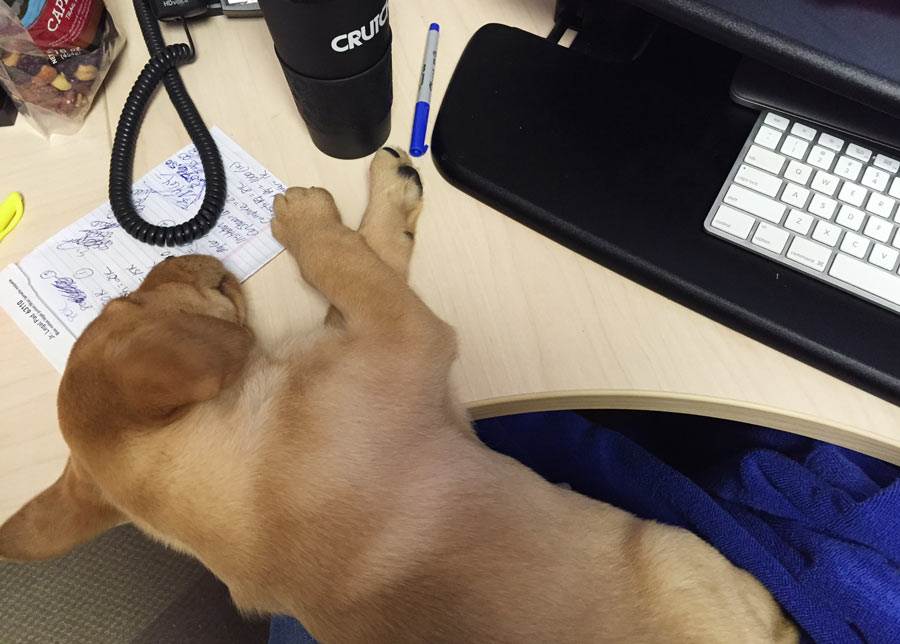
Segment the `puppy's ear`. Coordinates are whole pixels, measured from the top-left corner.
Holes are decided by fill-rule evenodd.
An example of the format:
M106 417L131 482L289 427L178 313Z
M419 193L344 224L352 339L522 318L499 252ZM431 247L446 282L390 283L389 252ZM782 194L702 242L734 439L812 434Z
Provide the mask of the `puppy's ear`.
M253 342L253 335L244 327L215 317L192 314L178 314L144 322L124 339L112 343L106 349L106 364L129 412L150 420L167 418L187 405L212 399L223 389L231 384L246 364Z
M92 481L78 469L70 458L61 477L52 485L30 501L0 527L0 560L7 559L24 561L45 559L60 556L105 531L127 521L123 515L105 501Z

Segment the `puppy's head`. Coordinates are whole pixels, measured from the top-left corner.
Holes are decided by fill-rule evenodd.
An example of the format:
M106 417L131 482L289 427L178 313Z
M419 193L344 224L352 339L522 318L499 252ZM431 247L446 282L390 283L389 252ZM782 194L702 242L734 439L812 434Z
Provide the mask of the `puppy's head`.
M217 397L237 381L248 359L254 339L243 323L247 311L237 280L215 259L204 255L168 259L154 268L136 292L111 302L76 342L62 378L58 396L58 412L61 431L72 452L62 478L15 513L0 529L0 559L40 559L57 556L126 519L110 498L109 490L127 488L127 469L115 465L128 460L123 454L139 442L142 433L162 431L199 404Z

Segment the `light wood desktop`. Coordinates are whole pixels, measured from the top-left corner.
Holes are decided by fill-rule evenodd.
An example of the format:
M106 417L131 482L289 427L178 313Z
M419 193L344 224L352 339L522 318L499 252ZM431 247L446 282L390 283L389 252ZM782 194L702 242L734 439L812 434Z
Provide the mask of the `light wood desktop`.
M455 370L456 386L475 418L540 409L619 408L674 411L754 422L823 439L900 464L900 409L726 328L573 253L457 191L439 177L429 156L418 161L425 185L426 207L420 223L411 280L425 301L458 329L462 352ZM368 160L340 161L326 157L313 147L287 89L262 19L229 20L219 16L191 27L199 58L181 70L188 88L209 126L217 125L288 184L325 186L334 193L347 224L357 224L366 200L365 175ZM122 104L147 55L130 5L108 2L129 42L83 128L76 136L43 140L21 118L15 127L0 130L0 196L17 189L27 200L26 217L0 246L0 267L17 260L51 235L106 200L108 160L112 136ZM0 521L60 474L67 452L56 425L55 400L59 376L6 315L0 312ZM464 44L482 23L501 22L543 35L551 28L553 0L432 1L399 0L392 3L394 99L392 143L407 147L427 25L434 20L442 25L434 99L438 105ZM325 308L321 298L301 281L289 257L282 255L244 284L251 303L251 321L262 342L272 344L285 332L301 333L319 324ZM161 94L150 108L139 142L135 167L136 178L189 141L166 97ZM183 41L181 28L165 28L168 42Z

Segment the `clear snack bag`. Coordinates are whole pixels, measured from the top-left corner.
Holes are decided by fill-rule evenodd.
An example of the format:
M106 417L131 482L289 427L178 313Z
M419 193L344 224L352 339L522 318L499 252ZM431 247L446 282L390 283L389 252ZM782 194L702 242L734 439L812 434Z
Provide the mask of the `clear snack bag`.
M124 42L124 38L117 30L102 0L0 0L0 83L13 100L20 112L43 134L57 133L70 134L79 129L104 78Z

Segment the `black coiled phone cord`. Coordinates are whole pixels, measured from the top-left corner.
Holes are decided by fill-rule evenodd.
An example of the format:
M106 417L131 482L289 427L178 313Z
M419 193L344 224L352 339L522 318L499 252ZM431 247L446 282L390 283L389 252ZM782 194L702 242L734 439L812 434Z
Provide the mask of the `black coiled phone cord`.
M119 120L113 144L110 166L109 197L114 216L124 230L140 241L159 246L178 246L187 244L206 235L216 224L226 201L226 182L223 164L214 140L204 123L187 91L175 65L194 59L194 47L185 22L185 29L190 45L180 44L166 46L160 28L147 0L134 0L134 7L142 33L151 57L132 88L126 101ZM135 148L141 123L148 103L161 79L185 128L198 151L205 175L206 187L203 201L198 214L185 223L169 226L158 226L145 221L135 209L132 199L133 165Z

